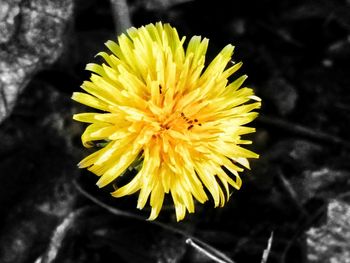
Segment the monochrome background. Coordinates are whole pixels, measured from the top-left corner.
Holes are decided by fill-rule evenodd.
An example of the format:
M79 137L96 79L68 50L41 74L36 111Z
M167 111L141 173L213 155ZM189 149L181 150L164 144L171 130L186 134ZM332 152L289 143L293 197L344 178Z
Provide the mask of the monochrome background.
M350 0L326 1L224 0L220 1L190 0L0 0L0 263L47 263L152 262L178 263L182 262L291 263L346 263L350 260ZM241 191L233 191L231 198L224 208L213 209L213 202L196 206L196 213L187 216L183 222L177 224L172 205L164 207L157 222L144 221L149 212L136 210L136 197L117 199L109 197L110 189L97 190L95 175L78 169L76 164L90 152L81 145L80 137L85 125L72 121L72 114L83 111L84 107L70 100L71 95L90 74L84 70L86 63L100 61L93 56L105 49L104 41L113 40L130 25L139 26L158 21L167 22L178 29L180 36L200 35L210 39L208 61L228 43L235 45L234 62L243 61L244 65L237 75L246 73L249 77L245 84L255 90L263 104L259 118L252 123L258 131L250 137L255 143L250 148L261 155L260 159L252 161L252 170L242 173L243 185Z

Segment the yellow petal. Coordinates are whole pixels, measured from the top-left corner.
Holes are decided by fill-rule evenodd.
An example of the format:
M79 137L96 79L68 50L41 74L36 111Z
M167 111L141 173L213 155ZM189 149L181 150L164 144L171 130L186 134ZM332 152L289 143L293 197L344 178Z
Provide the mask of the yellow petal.
M164 190L161 183L159 182L157 182L157 183L153 190L151 194L150 204L152 208L150 216L148 219L150 220L154 220L158 215L162 207L164 198Z
M74 92L71 98L76 101L82 104L89 106L93 108L99 109L104 111L108 111L109 109L106 103L103 102L99 99L88 94L83 93L79 92Z

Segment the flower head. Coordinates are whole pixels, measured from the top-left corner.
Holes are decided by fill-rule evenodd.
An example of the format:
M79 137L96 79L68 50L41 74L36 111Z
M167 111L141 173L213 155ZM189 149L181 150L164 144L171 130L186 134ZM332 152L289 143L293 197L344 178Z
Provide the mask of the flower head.
M106 146L83 159L78 166L82 168L86 168L100 177L97 183L98 187L104 187L123 175L125 170L137 162L137 173L127 184L117 187L111 196L120 197L132 194L139 191L137 207L142 210L149 198L151 209L150 220L156 219L161 209L165 194L170 194L174 203L177 220L183 220L187 210L190 214L195 211L195 199L201 203L207 202L209 194L213 198L215 207L223 205L230 195L230 185L236 189L240 189L242 182L238 173L249 166L247 158L258 158L256 154L238 145L252 143L241 139L241 135L255 132L254 128L242 126L257 118L257 113L252 111L260 107L260 99L255 96L252 89L241 86L247 76L242 76L230 83L228 78L241 67L242 63L230 63L234 47L229 44L206 67L205 56L209 39L193 36L184 48L185 37L180 39L176 30L168 24L157 23L138 28L131 28L118 37L118 43L111 41L105 43L112 53L101 52L97 54L106 61L102 65L88 64L86 68L92 72L90 81L85 81L81 86L87 93L75 92L71 99L101 111L94 113L82 113L74 115L73 119L90 124L82 135L82 142L85 147L92 147L91 142L105 140Z

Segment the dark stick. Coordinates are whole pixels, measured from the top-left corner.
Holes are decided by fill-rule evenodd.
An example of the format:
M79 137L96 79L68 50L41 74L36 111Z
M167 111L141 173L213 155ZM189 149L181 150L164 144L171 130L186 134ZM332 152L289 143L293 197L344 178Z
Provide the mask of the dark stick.
M131 27L132 26L129 9L128 5L126 0L110 0L112 11L113 19L114 21L117 34L118 35L122 33L127 29Z
M350 149L350 142L343 140L343 139L321 131L316 130L297 124L286 121L278 118L266 116L267 115L261 115L257 120L257 121L270 126L274 126L292 133L303 136L313 139L329 143L336 145L346 147L344 148Z

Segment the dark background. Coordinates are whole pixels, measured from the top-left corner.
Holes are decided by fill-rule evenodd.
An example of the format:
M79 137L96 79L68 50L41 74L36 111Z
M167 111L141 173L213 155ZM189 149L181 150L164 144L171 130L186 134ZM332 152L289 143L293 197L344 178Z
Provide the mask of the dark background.
M254 263L261 262L270 237L271 248L267 262L333 262L350 263L350 91L350 1L312 1L262 0L258 1L144 0L129 0L123 8L124 1L90 0L1 0L0 6L0 263L81 262L237 262ZM96 176L77 169L76 163L90 152L80 144L80 136L84 128L83 124L72 121L71 116L85 108L70 100L71 95L89 75L84 69L87 63L100 61L93 56L105 48L103 44L108 39L116 40L116 35L124 30L129 18L135 27L158 21L167 22L178 29L180 36L200 35L210 39L208 57L211 58L227 44L231 43L236 46L234 60L245 62L239 74L249 74L247 83L263 101L260 117L252 124L257 128L252 149L261 155L260 159L252 161L252 170L242 173L243 185L241 191L234 191L230 200L224 208L214 209L212 201L196 207L196 213L188 215L182 223L176 223L172 204L165 206L156 222L144 221L150 210L140 212L136 208L135 198L111 199L109 189L99 190L95 187Z

